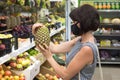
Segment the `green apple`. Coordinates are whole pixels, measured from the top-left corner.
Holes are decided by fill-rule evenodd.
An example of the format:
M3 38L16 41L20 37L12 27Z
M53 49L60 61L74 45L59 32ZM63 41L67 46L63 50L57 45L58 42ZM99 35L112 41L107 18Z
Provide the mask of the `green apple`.
M32 64L31 63L30 59L26 59L26 64L28 65Z
M17 64L17 68L20 69L24 68L23 67L22 64Z
M24 55L22 53L17 56L19 57L23 57Z
M22 61L22 64L24 67L28 67L30 64L31 63L30 60L27 59L27 60Z
M16 57L12 57L14 58L11 58L11 60L16 61Z

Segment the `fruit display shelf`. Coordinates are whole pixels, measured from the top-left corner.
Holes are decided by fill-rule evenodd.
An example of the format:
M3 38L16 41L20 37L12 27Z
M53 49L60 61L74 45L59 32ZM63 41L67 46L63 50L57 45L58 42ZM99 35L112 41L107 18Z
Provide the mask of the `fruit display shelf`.
M61 0L49 0L52 1L63 1Z
M12 50L12 52L8 54L4 55L6 56L0 57L0 64L3 64L4 63L13 57L15 57L24 52L27 50L28 50L36 45L35 44L34 42L30 43L30 40L27 40L27 42L26 40L22 46L18 46L20 47L16 50Z
M35 45L35 42L33 40L31 44L30 40L28 40L25 42L20 44L19 48L16 50L12 50L12 52L8 54L4 55L6 56L0 57L0 64L3 64L4 63L13 57L15 57L24 52L30 49L31 47L32 49ZM56 30L53 30L50 34L51 37L60 32L60 31L65 29L65 26L62 26L62 27Z
M65 26L61 26L60 28L56 30L52 30L50 34L51 37L63 30L65 29Z
M120 12L120 10L97 10L100 12Z

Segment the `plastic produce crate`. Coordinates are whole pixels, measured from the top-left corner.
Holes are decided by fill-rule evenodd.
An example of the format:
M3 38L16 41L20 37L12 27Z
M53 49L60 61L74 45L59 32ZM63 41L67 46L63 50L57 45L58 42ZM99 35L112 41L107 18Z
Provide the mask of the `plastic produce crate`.
M34 63L26 69L22 71L13 70L11 71L18 75L23 74L25 75L25 80L33 80L33 79L40 71L40 61L39 61L35 59L34 60L33 59Z

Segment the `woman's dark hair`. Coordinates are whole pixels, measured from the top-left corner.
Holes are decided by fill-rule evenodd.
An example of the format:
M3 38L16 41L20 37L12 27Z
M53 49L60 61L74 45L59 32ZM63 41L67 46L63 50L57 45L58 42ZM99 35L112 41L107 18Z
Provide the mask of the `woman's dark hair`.
M81 33L83 34L89 31L96 31L100 24L99 14L97 10L92 6L88 4L85 4L77 8L75 8L75 9L71 11L70 15L69 15L72 20L77 21L80 23L80 27L82 32Z

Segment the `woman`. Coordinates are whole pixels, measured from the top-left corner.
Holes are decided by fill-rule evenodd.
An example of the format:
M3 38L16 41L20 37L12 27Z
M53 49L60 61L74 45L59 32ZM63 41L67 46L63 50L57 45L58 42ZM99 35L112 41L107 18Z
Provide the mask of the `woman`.
M92 76L93 76L97 61L97 50L94 44L96 43L96 41L93 35L93 31L96 31L100 23L99 16L99 15L96 9L93 7L87 4L86 4L79 7L77 8L72 11L71 10L70 16L74 23L71 27L72 29L73 34L77 35L78 37L70 41L65 42L58 45L54 45L53 43L50 43L50 46L48 46L45 44L44 43L45 47L40 46L42 45L37 45L38 48L43 54L54 69L58 75L60 75L61 78L63 78L63 80L79 80L78 78L80 77L80 80L87 80L91 80ZM68 55L66 59L66 67L61 66L53 59L52 54L53 53L62 53L60 52L64 53L68 53ZM43 25L39 23L37 23L33 25L33 35L35 31L35 29L39 26L41 26L42 28ZM78 74L79 73L81 74Z

